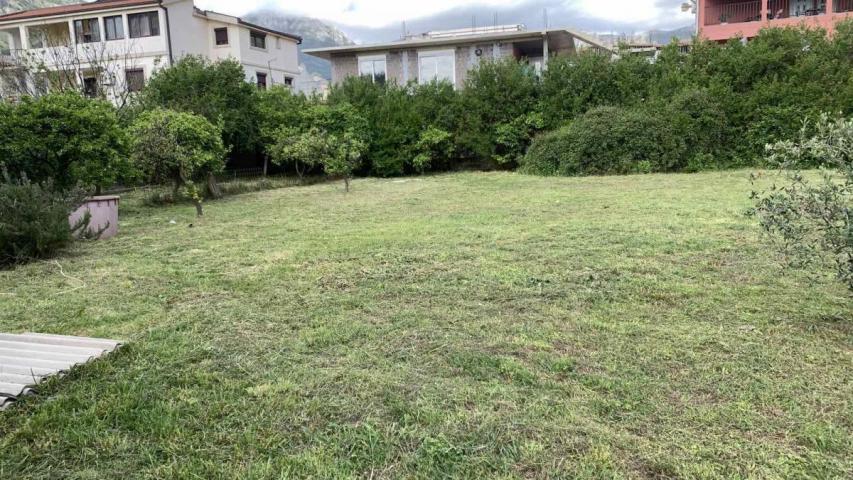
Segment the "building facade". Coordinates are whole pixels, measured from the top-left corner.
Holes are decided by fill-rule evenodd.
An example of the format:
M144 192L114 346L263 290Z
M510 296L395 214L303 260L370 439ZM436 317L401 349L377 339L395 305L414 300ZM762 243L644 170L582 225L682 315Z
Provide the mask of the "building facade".
M336 84L351 76L366 76L377 82L393 82L403 85L410 82L425 83L435 80L448 81L458 89L464 85L468 71L484 60L497 60L509 57L520 59L525 58L538 70L546 67L549 57L560 54L571 54L582 48L592 48L606 50L602 45L581 34L563 29L528 31L521 25L492 27L431 32L381 44L343 46L305 50L304 53L331 61L332 82Z
M5 47L0 54L0 69L4 70L2 91L7 97L18 94L37 94L73 84L89 95L102 95L118 103L125 96L139 90L156 71L169 66L185 55L200 55L214 60L230 58L240 62L246 73L246 79L264 89L274 85L290 85L299 73L297 45L302 41L298 36L275 31L246 22L239 18L195 8L192 0L99 0L95 2L22 11L0 16L0 38L4 38Z
M739 38L749 39L756 36L762 28L804 25L808 27L821 27L832 33L837 22L847 18L853 18L853 0L697 0L698 29L700 37L714 41L725 41L732 38Z

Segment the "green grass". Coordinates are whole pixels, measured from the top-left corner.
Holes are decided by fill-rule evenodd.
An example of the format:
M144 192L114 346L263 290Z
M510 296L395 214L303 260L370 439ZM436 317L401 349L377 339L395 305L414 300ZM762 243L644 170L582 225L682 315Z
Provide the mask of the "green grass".
M49 383L41 394L0 415L0 474L5 478L352 478L799 478L849 478L853 473L853 306L848 292L833 278L783 270L746 212L750 204L748 172L561 179L498 173L469 173L397 180L358 180L348 196L337 183L252 193L206 204L204 220L197 221L189 204L150 209L134 197L124 201L120 238L79 245L58 260L39 262L0 273L0 331L35 331L128 339L126 350Z

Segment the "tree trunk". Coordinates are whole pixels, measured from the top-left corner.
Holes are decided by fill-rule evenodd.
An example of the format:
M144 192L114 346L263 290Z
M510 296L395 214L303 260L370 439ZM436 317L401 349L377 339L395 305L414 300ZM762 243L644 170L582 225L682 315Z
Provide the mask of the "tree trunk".
M268 156L265 155L264 158L263 172L263 176L266 177L268 172Z
M220 188L213 173L208 173L207 186L208 193L212 198L217 199L222 198L222 193Z
M302 183L303 185L303 178L304 170L300 170L299 166L299 162L295 162L295 169L298 176L300 186Z

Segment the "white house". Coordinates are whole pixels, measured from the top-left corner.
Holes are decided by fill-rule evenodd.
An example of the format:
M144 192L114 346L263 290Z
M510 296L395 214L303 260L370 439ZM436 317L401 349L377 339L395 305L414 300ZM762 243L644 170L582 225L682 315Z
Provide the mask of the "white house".
M93 2L16 12L0 16L0 38L5 37L6 48L0 56L0 68L15 74L4 76L3 92L27 90L38 92L51 89L51 82L72 82L88 94L103 94L115 101L141 88L154 72L169 65L187 55L201 55L214 60L230 58L237 60L245 69L247 80L265 89L273 85L292 85L294 78L300 74L297 47L301 40L298 36L273 30L246 22L239 18L196 8L191 0L97 0Z

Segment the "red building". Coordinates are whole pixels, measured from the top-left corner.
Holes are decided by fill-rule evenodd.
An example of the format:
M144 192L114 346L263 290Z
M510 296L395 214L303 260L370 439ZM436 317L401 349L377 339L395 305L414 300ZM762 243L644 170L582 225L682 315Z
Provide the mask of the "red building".
M754 38L762 28L803 25L814 27L821 27L832 33L837 22L846 18L853 18L853 0L698 0L698 11L699 33L701 37L716 41L724 41L735 37Z

